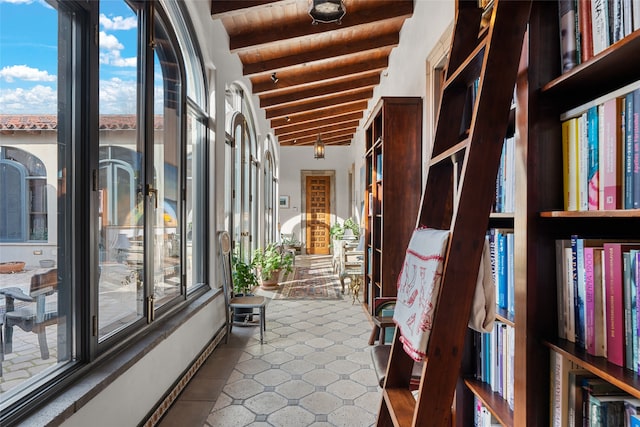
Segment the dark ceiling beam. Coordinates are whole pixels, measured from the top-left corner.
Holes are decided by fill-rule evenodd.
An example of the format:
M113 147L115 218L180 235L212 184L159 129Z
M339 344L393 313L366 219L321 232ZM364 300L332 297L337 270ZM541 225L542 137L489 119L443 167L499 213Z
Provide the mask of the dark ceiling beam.
M274 94L263 94L260 98L260 108L267 108L277 105L300 101L300 99L308 99L316 97L334 94L358 89L371 88L379 84L380 80L380 72L375 72L368 75L352 77L312 87L273 93Z
M331 68L309 67L309 69L301 68L300 69L294 68L278 73L278 83L274 84L270 77L258 77L251 79L252 85L252 93L257 94L266 93L285 88L317 82L324 80L342 77L349 75L384 69L388 66L388 57L382 57L370 60L362 60L355 63L343 64L338 65Z
M232 54L248 49L254 49L258 47L295 38L335 31L348 31L352 27L369 24L384 20L411 16L413 12L413 0L395 0L388 2L378 0L367 3L366 8L349 12L344 17L338 30L335 24L312 25L309 16L302 16L294 22L276 26L251 32L246 32L230 37L230 48Z
M327 108L310 111L307 111L271 120L271 127L275 129L282 126L287 126L304 123L315 120L321 119L325 119L353 112L361 112L367 108L368 104L367 99L359 101L332 106Z
M243 74L249 76L262 73L270 73L288 67L304 64L336 57L360 53L369 50L379 49L387 47L392 48L398 45L399 41L399 34L396 32L378 35L364 39L351 41L347 44L340 44L329 47L323 46L315 50L298 53L294 55L281 57L263 61L251 63L248 62L243 64Z
M305 111L313 110L355 101L363 100L367 100L373 97L373 89L366 89L362 91L355 91L351 93L341 94L334 97L327 97L313 100L309 102L302 102L296 105L292 105L288 106L265 109L266 118L271 119L277 117L285 117L289 115Z
M276 136L297 132L308 129L315 129L333 124L350 122L356 120L361 120L364 115L362 111L357 112L352 112L345 114L330 117L316 120L273 128Z
M279 140L283 140L298 139L310 136L316 135L320 133L324 134L330 132L339 131L345 128L355 128L359 125L359 121L354 121L334 124L332 125L319 126L302 130L297 132L278 135Z
M329 142L325 142L323 137L322 140L326 146L349 145L350 145L353 139L353 135L349 137L337 138ZM296 147L300 147L313 146L316 141L302 144L284 143L279 144L282 146Z
M322 141L326 143L330 142L334 142L339 139L351 139L357 128L350 128L339 131L324 133L320 133ZM318 134L310 136L296 139L290 138L283 138L285 139L278 138L279 143L284 144L298 145L311 144L315 143L317 138Z
M272 3L280 2L283 0L211 0L211 15L214 19L226 17L238 13L244 13L248 9L266 5Z

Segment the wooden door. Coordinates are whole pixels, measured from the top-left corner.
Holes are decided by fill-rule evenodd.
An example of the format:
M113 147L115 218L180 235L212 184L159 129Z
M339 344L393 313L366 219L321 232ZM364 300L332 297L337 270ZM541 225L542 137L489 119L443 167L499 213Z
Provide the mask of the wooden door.
M306 176L306 246L308 254L320 254L324 255L329 254L330 236L330 176Z

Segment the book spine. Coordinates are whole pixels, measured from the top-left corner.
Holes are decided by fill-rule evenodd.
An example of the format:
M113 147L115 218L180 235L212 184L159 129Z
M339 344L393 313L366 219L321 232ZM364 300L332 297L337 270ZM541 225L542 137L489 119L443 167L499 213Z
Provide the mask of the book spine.
M589 152L588 125L587 112L584 112L578 119L578 144L577 151L578 173L578 210L585 211L589 209L588 193L589 191Z
M605 49L609 46L609 34L608 11L607 0L594 0L591 2L592 10L592 27L593 43L594 55L596 55Z
M632 329L631 300L631 285L630 274L631 270L630 257L630 252L622 253L623 269L623 301L624 309L625 343L625 367L630 370L633 370L633 351L632 344L633 346Z
M633 29L634 31L640 29L640 0L632 0L633 25Z
M557 293L557 301L558 337L561 339L567 339L566 331L567 329L567 311L566 309L567 293L565 278L566 278L564 258L565 249L569 243L568 239L559 239L555 241L556 259L556 271Z
M597 106L592 106L587 113L588 153L588 209L591 210L599 210L599 156L598 125L598 110Z
M575 308L574 299L575 291L574 293L573 263L572 250L570 246L565 249L565 255L564 259L565 263L565 272L566 276L565 280L567 292L567 299L566 303L567 311L567 340L575 343L576 334L575 329L576 322L575 321Z
M585 292L586 329L587 333L586 338L586 349L588 354L595 355L596 351L595 346L596 342L595 335L595 299L594 276L594 247L584 247Z
M633 93L630 93L625 96L625 117L624 160L624 180L623 184L624 192L624 203L623 208L628 209L633 208L634 202L634 178L633 174L634 168L634 160L633 125Z
M604 276L606 292L607 339L607 357L610 362L624 368L624 319L621 248L619 244L611 243L604 243L604 250L605 264Z
M638 373L638 361L639 353L638 351L639 341L637 325L637 280L636 276L637 262L637 256L638 250L630 250L629 265L630 269L629 273L630 279L630 300L631 322L632 355L631 353L632 361L630 369Z
M560 32L562 73L569 71L577 65L576 57L577 55L577 44L575 28L576 10L576 3L572 0L559 0L558 4L559 6Z
M594 293L594 338L595 342L594 346L595 351L594 356L599 356L606 357L606 340L605 289L603 279L603 248L599 247L593 249L593 271Z
M576 302L576 344L582 348L586 348L586 310L585 303L586 297L585 280L584 257L584 240L577 237L575 239L575 255L576 259L575 264L575 276L577 293Z
M621 207L620 193L621 187L619 167L621 156L621 126L623 98L614 98L604 102L604 121L602 124L604 128L604 137L602 141L604 148L603 152L604 156L601 160L604 164L604 175L601 176L604 189L604 210L614 210Z
M581 62L586 62L593 57L593 38L591 16L591 0L578 0L578 17L580 32L580 40Z
M633 208L640 208L640 89L633 90L633 101L631 127L633 150Z

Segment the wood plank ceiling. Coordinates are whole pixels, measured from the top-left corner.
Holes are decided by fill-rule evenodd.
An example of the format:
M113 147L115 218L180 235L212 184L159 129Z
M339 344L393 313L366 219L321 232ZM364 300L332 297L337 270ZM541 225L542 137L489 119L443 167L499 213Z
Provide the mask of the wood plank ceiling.
M253 93L257 95L278 140L281 146L296 146L313 145L319 134L326 145L349 145L384 70L388 65L388 58L392 50L399 42L399 33L404 22L413 12L413 0L344 0L346 14L340 23L320 23L313 25L309 14L310 0L212 0L211 7L212 18L221 20L228 34L231 53L237 53L243 65L243 73L251 80Z

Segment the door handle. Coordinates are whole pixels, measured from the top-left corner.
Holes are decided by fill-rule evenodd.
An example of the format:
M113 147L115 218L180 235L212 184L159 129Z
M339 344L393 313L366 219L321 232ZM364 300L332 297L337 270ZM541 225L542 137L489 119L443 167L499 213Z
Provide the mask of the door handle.
M151 187L150 183L149 185L148 183L146 186L146 192L147 196L151 197L152 193L154 195L155 207L157 210L158 206L158 190L155 188Z

